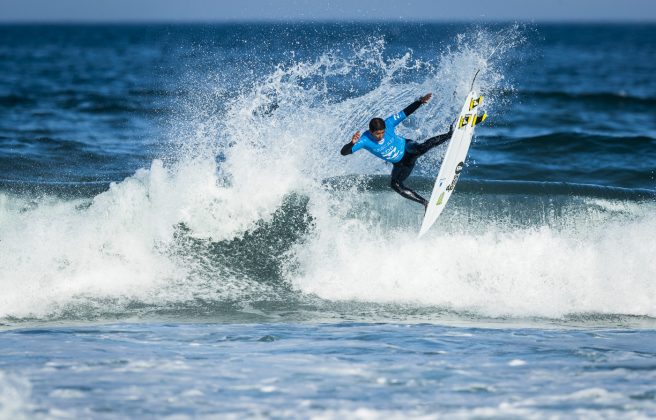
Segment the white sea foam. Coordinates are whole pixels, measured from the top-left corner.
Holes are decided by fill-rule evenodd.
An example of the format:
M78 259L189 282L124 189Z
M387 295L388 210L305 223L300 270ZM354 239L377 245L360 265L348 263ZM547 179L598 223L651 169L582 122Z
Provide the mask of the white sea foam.
M30 418L29 413L30 407L31 385L28 380L24 379L12 374L8 374L0 371L0 419L25 419Z
M620 220L586 228L584 232L574 229L560 229L547 226L511 229L491 223L483 233L442 233L437 229L425 239L417 240L416 233L403 230L391 231L374 231L365 223L352 221L337 228L320 230L320 234L297 249L303 267L302 274L292 280L300 289L327 299L409 303L440 306L460 311L469 311L494 316L534 316L557 317L574 313L626 314L656 316L656 288L652 280L656 275L656 265L651 256L656 250L656 242L653 238L656 226L652 208L641 209L645 214L633 220ZM465 227L469 221L461 220Z

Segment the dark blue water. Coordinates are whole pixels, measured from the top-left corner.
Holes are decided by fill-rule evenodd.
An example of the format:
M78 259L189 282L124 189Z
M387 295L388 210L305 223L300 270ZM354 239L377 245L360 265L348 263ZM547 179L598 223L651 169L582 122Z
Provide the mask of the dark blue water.
M386 41L383 51L370 52L371 58L379 53L382 59L412 52L414 59L432 62L453 43L456 35L479 29L458 25L423 25L244 25L210 26L6 26L2 27L2 79L0 87L3 178L10 182L113 181L131 174L159 153L158 148L169 134L165 128L173 116L180 113L179 99L219 77L227 90L248 89L279 66L315 59L326 52L353 60L352 50L369 39ZM479 134L479 146L472 152L478 164L467 172L471 178L582 182L633 188L654 188L653 150L654 126L654 99L653 58L655 51L652 25L554 25L525 28L521 36L528 40L507 53L501 68L506 81L495 93L503 103L486 131ZM327 77L328 93L336 100L343 100L376 87L379 80L375 71L342 78ZM420 69L404 76L407 80L419 80L430 70Z
M656 313L656 216L655 25L269 24L222 25L0 25L0 326L0 417L250 416L329 417L648 417L656 414L654 332ZM449 205L429 234L420 241L415 238L423 213L388 188L390 167L363 152L341 158L339 148L373 116L388 116L428 91L435 96L398 129L406 137L419 140L447 130L479 69L474 87L483 94L489 118L477 129L467 165ZM423 158L409 184L428 195L444 151L441 147Z

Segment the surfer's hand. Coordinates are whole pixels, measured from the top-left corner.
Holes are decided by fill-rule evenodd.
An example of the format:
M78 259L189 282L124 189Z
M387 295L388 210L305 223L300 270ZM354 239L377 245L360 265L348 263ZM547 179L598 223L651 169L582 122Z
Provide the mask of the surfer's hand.
M420 100L422 104L426 104L431 98L432 97L432 93L428 93L420 98Z
M352 137L351 141L353 144L357 143L361 136L360 131L357 131Z

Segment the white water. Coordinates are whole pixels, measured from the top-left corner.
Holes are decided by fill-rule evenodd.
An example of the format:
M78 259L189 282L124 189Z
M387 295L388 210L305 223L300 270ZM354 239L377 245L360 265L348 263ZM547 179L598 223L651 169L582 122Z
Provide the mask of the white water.
M0 371L0 419L10 419L21 420L31 418L28 414L32 406L30 399L31 393L31 384L27 379Z
M350 220L338 227L320 227L318 235L295 250L302 265L302 274L292 280L299 289L332 300L351 300L429 305L493 316L520 316L558 317L576 313L620 314L656 316L656 261L652 258L656 250L654 205L636 205L632 207L632 217L623 217L598 224L584 218L588 216L584 208L579 208L564 222L571 227L540 226L509 229L502 224L491 223L487 220L469 221L467 217L456 217L465 233L447 233L437 228L419 241L413 229L382 230L356 219Z
M297 289L326 299L435 305L489 315L538 316L558 317L571 313L614 313L656 316L654 216L650 205L637 205L622 219L576 229L579 216L570 214L573 230L538 225L514 230L485 220L483 233L442 234L437 231L420 242L413 227L386 229L378 222L382 216L362 219L361 213L376 214L355 190L336 193L321 187L323 179L339 175L387 173L390 167L363 153L343 158L337 152L355 130L362 129L373 115L387 116L430 90L435 98L413 116L400 133L419 139L446 130L460 103L452 98L465 96L476 68L484 67L476 83L491 108L495 105L494 89L509 88L503 77L503 53L521 38L516 28L501 34L479 33L476 52L459 40L433 62L416 61L409 52L394 59L384 59L384 44L380 39L357 48L347 60L328 53L314 61L282 66L251 87L226 98L227 86L216 86L189 103L185 115L194 117L176 125L176 162L165 166L160 160L90 200L66 201L45 196L36 200L0 193L0 317L44 317L65 312L72 304L95 308L98 313L119 313L130 300L155 305L198 298L220 302L275 295L275 287L231 274L230 269L204 272L203 256L179 255L175 228L183 223L193 238L216 241L240 238L260 220L269 220L286 195L293 191L307 195L315 229L288 257L286 280ZM377 88L341 101L331 99L331 77L352 78L365 70L379 79ZM226 111L219 115L206 113L207 103L216 99L220 94ZM442 153L440 149L423 160L419 172L436 166ZM510 39L497 50L496 61L484 61L510 32ZM403 201L411 220L418 209ZM225 159L218 165L215 161L217 154Z

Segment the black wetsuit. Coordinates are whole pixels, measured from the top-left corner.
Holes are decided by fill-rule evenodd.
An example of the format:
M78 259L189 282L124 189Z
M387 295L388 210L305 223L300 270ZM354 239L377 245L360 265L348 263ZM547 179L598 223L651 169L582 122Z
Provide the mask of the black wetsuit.
M452 130L447 133L432 137L421 143L406 139L404 155L399 162L393 164L393 169L391 175L391 187L397 192L404 197L421 204L426 207L428 203L423 197L414 191L406 187L403 183L410 175L416 163L417 159L431 149L447 141L452 135ZM422 104L421 101L417 100L402 110L407 117L411 114ZM349 142L342 147L341 154L346 155L352 153L353 143Z
M416 202L420 203L426 207L429 202L419 194L405 186L403 183L410 175L416 163L417 159L429 150L445 142L451 138L452 132L443 134L432 137L421 143L417 143L411 140L406 139L406 146L405 153L400 162L394 164L391 175L391 187L402 196Z

